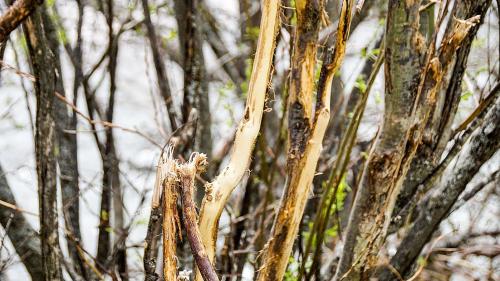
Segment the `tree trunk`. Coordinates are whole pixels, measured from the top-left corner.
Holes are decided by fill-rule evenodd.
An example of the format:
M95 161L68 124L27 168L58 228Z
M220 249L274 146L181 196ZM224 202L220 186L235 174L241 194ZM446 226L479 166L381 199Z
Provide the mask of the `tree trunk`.
M393 182L398 175L399 164L403 158L406 145L407 132L411 126L410 117L415 101L421 73L420 59L424 50L419 31L419 15L420 1L402 1L390 0L388 10L385 47L385 78L386 84L384 122L365 169L362 181L351 212L345 238L343 252L335 276L335 280L366 280L368 276L365 270L375 265L377 261L376 257L384 237L384 230L388 224L387 214L391 214L388 204L397 192L394 188Z
M25 27L28 47L35 77L35 88L37 105L36 116L36 124L35 145L39 200L40 232L42 262L44 270L45 280L61 280L61 273L60 258L62 258L59 246L58 227L58 215L56 203L57 193L56 155L55 144L56 131L55 124L54 99L57 81L56 68L53 54L45 36L46 32L43 28L41 12L37 10L25 21Z

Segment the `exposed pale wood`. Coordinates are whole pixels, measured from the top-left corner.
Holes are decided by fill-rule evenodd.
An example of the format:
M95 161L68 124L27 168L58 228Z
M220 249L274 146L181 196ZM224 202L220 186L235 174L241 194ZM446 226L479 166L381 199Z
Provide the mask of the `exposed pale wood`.
M240 122L235 137L233 148L231 154L229 163L214 180L205 187L206 193L202 203L199 221L200 231L207 254L213 264L215 252L215 243L218 230L218 225L219 219L225 204L231 193L240 181L246 172L250 162L252 149L259 132L262 118L265 96L269 82L277 29L279 25L279 11L280 1L276 0L266 0L262 2L262 16L257 50L250 80L246 106L243 118ZM196 280L201 280L201 276L197 273Z

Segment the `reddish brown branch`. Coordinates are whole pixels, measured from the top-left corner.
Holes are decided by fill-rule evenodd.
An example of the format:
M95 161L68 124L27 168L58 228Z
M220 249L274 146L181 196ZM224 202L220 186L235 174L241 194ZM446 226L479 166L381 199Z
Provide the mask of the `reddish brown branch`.
M8 8L4 15L0 17L0 43L5 41L11 32L29 16L34 10L37 5L42 3L44 1L38 0L17 0L13 5Z
M182 205L183 218L184 226L186 231L189 244L197 266L202 276L204 281L218 281L219 279L212 264L209 259L202 242L197 220L197 214L193 197L194 182L196 171L198 167L197 162L200 163L195 156L193 161L181 166L178 172L179 180L180 193ZM200 158L202 162L204 158Z

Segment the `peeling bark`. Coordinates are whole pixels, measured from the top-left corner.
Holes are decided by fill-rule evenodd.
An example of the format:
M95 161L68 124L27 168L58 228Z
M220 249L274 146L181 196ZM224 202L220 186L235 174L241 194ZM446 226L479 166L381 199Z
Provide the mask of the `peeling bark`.
M258 274L257 280L282 280L285 271L309 193L316 166L314 158L310 156L311 152L319 154L322 139L310 139L313 124L312 111L314 83L314 74L316 63L317 42L320 23L320 16L324 5L323 1L306 1L296 1L297 25L294 40L288 102L289 110L288 116L289 140L289 146L287 162L287 180L282 199L271 233L271 237L264 249L262 266ZM319 143L319 149L311 150L310 140ZM307 158L312 158L309 163Z
M210 260L213 264L215 253L215 243L217 235L219 219L225 204L230 195L245 173L250 161L254 143L258 135L263 114L265 95L268 85L275 44L276 33L279 26L279 19L278 14L280 1L275 0L267 0L262 3L262 17L257 52L255 56L252 73L250 80L246 106L244 116L239 125L235 137L234 144L229 163L216 178L214 181L205 186L206 193L203 200L199 219L200 231L205 249ZM201 276L197 274L196 280L201 280Z
M432 235L465 188L469 182L487 160L491 158L496 151L500 148L500 98L497 98L495 105L487 114L484 120L479 128L475 130L468 144L454 160L455 164L449 166L436 184L435 188L424 199L418 206L419 214L412 226L398 248L397 252L391 259L391 265L402 277L409 273L410 267L416 259L425 245L430 239ZM397 280L390 269L384 268L378 273L379 280Z
M470 28L469 32L456 52L454 62L450 62L451 67L450 74L444 73L443 76L445 80L448 75L448 86L441 90L437 98L436 107L425 129L422 141L413 160L396 203L393 220L395 224L400 225L405 219L405 214L399 212L408 204L417 191L418 188L431 173L438 164L445 149L446 145L450 140L452 133L452 123L455 117L462 92L462 79L466 68L468 56L472 45L473 40L480 26L491 3L491 0L474 1L470 0L468 1L458 1L453 8L453 17L459 19L468 19L477 15L481 16L480 23ZM451 20L446 32L448 36L454 31Z
M420 1L398 1L390 0L388 10L385 47L385 74L386 82L384 122L365 169L360 187L355 199L353 208L350 215L344 243L344 247L334 280L363 280L367 278L365 270L375 265L377 261L376 256L383 240L386 226L388 222L385 217L391 197L398 192L394 188L393 182L398 174L398 168L401 161L406 144L407 132L411 126L410 117L415 101L421 73L420 61L421 55L424 51L420 35L418 31Z
M314 80L314 71L320 18L324 5L324 1L296 1L297 27L292 58L292 74L290 82L290 92L288 100L289 110L288 120L289 126L289 148L287 162L287 179L282 199L273 226L270 239L263 251L263 261L256 280L281 280L285 273L295 238L299 229L300 223L310 191L320 153L322 149L322 143L330 117L330 97L332 80L341 63L345 53L345 46L349 33L352 16L354 1L343 1L341 14L337 31L337 40L333 49L327 51L321 70L314 117L312 115Z

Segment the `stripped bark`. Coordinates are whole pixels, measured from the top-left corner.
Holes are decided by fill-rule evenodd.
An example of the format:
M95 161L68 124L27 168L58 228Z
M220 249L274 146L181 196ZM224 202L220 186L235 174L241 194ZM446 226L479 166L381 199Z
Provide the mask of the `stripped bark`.
M58 229L58 214L56 206L57 188L56 156L55 145L56 128L55 130L54 96L57 78L56 67L54 63L54 56L47 41L40 11L38 9L26 20L24 24L31 62L36 79L35 84L36 99L37 103L35 145L39 200L40 232L42 262L45 280L61 280L61 267L60 262L61 254L59 246Z
M354 1L343 1L341 13L337 30L337 39L333 50L328 50L325 54L318 84L318 91L314 117L312 117L312 104L314 84L314 69L316 58L316 48L320 17L324 5L323 1L296 1L297 28L292 59L292 75L290 86L288 124L289 122L289 147L287 163L287 181L281 203L274 222L270 240L264 249L262 266L256 280L281 280L285 272L311 187L322 146L323 139L330 116L330 97L332 80L342 61L345 53L345 46L349 33L352 16Z
M285 271L309 193L316 166L315 154L319 155L322 139L311 139L313 123L312 112L314 84L314 75L316 63L317 43L324 1L306 1L296 1L297 24L294 39L293 52L291 60L292 64L288 100L289 114L288 112L289 146L287 164L287 179L281 203L277 213L269 241L264 250L262 265L257 280L282 280ZM314 141L317 147L312 152L310 142Z
M416 259L425 245L430 239L432 235L448 212L452 207L469 182L487 160L491 158L496 151L500 148L500 98L497 98L494 106L486 115L479 128L475 130L468 144L454 160L455 164L448 167L440 178L432 192L430 192L418 206L419 214L412 226L398 248L397 252L391 259L391 265L402 277L409 273L410 267ZM378 273L377 277L381 280L397 280L392 270L385 268Z
M247 102L244 115L236 132L235 139L228 166L226 166L215 180L205 186L206 193L204 197L200 213L199 224L204 247L211 262L213 263L215 254L215 243L217 235L219 219L225 204L230 195L245 173L250 161L254 143L258 135L262 118L265 95L268 84L275 44L275 38L277 29L279 25L278 11L280 2L276 0L267 0L262 3L262 17L258 45L249 86L249 91L247 97ZM201 275L197 274L196 280L201 280Z
M386 50L388 58L386 63L386 92L386 109L383 128L376 145L370 157L369 163L365 172L360 193L356 199L347 234L350 247L344 248L340 266L336 273L336 278L344 280L356 280L368 278L372 269L376 266L378 251L384 242L392 213L397 196L424 134L425 127L435 106L437 97L442 85L443 78L449 69L453 56L466 36L471 27L477 23L479 16L464 20L454 19L451 31L445 35L438 50L434 47L436 35L434 34L430 47L426 52L425 64L423 68L418 67L420 54L423 50L423 38L418 31L418 21L419 3L412 2L410 6L400 4L399 9L395 9L394 19L391 19L391 9L388 17ZM390 29L398 26L398 20L406 21L406 17L400 17L409 13L415 16L409 16L410 22L407 26L413 28L413 32L408 32L407 40L417 53L412 55L405 62L394 65L390 60L391 48L396 46L405 41L397 39L404 34L399 33L397 29ZM410 89L408 104L404 105L399 102L405 99L391 100L391 91L399 89L400 93ZM401 78L400 73L390 73L392 69L409 67L403 76L410 74L411 79L406 81L409 85L397 85L406 80ZM390 5L399 5L390 1ZM395 56L401 56L401 51ZM442 21L443 14L438 21Z
M389 200L388 196L397 190L392 190L392 183L398 172L398 164L402 159L405 146L407 132L411 125L410 116L419 84L421 54L424 50L421 44L421 36L418 32L418 25L420 1L398 1L390 0L388 10L385 47L385 69L386 85L384 122L376 143L370 154L369 161L365 169L360 189L356 196L353 208L350 215L341 258L335 276L334 280L366 280L365 269L370 267L376 263L376 256L383 237L379 236L384 230L386 224L385 215L386 210L385 205Z
M319 263L321 251L321 245L323 244L325 232L329 221L333 211L339 211L333 208L336 203L337 193L342 180L345 175L350 158L352 148L355 143L358 130L367 102L370 91L374 83L384 59L384 53L382 52L377 59L373 66L374 68L367 82L367 86L364 92L356 93L362 95L353 111L353 115L346 129L345 133L342 137L337 154L337 159L335 162L326 185L326 189L317 208L316 217L314 221L313 226L310 232L302 262L301 269L299 272L299 280L305 270L309 254L313 249L314 253L310 269L319 269ZM305 275L306 281L310 279L311 270Z
M491 3L491 0L474 1L470 0L468 1L457 1L453 9L453 17L457 19L468 19L477 15L480 15L480 23L471 28L456 53L456 58L454 58L454 62L450 62L451 68L448 86L443 89L437 98L436 105L433 115L429 121L425 130L422 142L419 147L409 170L395 206L393 220L397 225L405 220L406 214L399 212L407 206L419 187L432 172L439 162L447 144L452 136L452 123L456 114L462 91L462 80L467 64L468 57L473 41L480 26ZM448 35L454 31L451 20L445 35ZM444 74L445 79L448 74Z
M180 233L179 221L177 207L178 190L177 186L176 169L176 163L173 159L173 149L169 148L166 154L161 157L158 167L157 174L157 180L156 185L163 190L162 203L163 215L162 213L163 221L162 225L163 231L163 276L164 280L177 280L177 268L176 245L177 234ZM154 194L152 208L157 208L159 205L159 201L158 194Z

